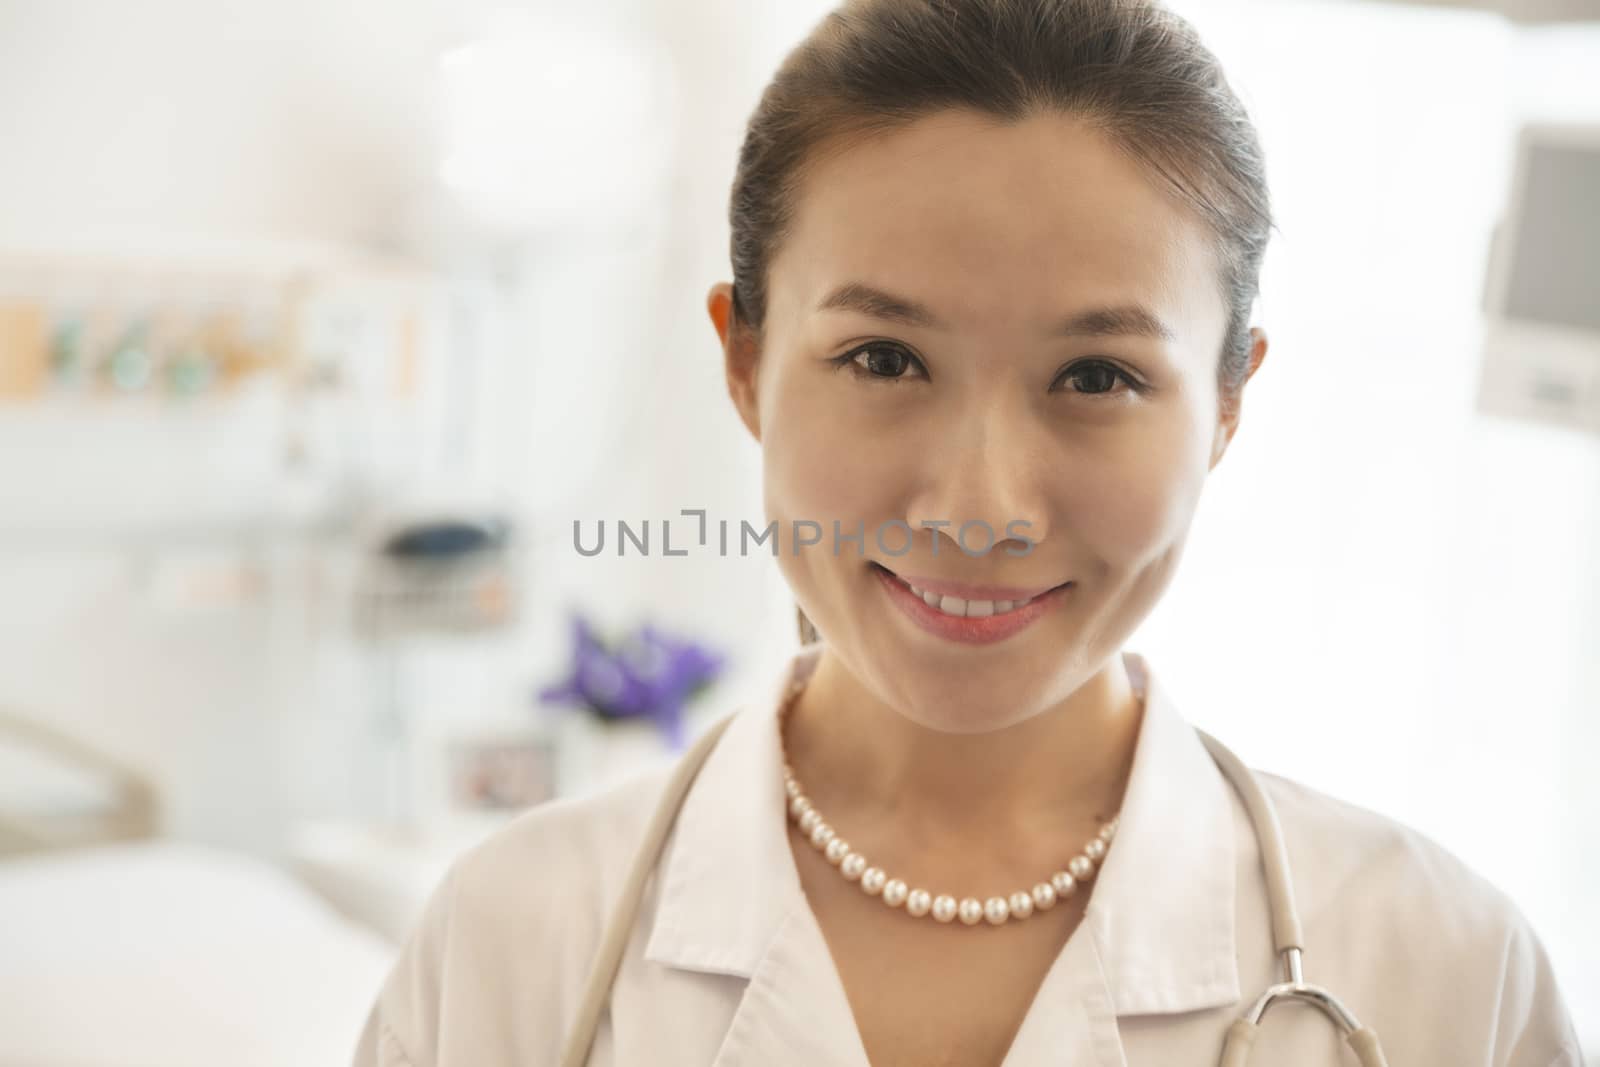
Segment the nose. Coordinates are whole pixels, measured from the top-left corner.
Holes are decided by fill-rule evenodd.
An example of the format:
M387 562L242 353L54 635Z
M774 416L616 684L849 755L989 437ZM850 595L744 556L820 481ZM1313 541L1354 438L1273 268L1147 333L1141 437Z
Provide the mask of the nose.
M1052 454L1044 431L1032 422L1033 417L1010 405L998 402L970 410L949 426L935 448L929 451L919 492L909 501L907 519L914 531L930 528L933 540L948 539L950 546L975 559L987 554L1022 557L1049 534L1048 484Z

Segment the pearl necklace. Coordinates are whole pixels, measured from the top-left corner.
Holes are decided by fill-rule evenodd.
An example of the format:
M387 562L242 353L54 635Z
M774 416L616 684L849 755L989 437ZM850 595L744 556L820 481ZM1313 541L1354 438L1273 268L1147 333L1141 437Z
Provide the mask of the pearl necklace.
M864 893L877 897L889 908L904 907L905 913L917 919L930 915L935 921L947 924L957 918L970 927L984 920L995 926L1026 919L1036 911L1046 911L1092 878L1107 852L1118 826L1118 817L1112 817L1067 865L1030 889L981 901L971 896L958 901L952 894L935 895L922 888L910 888L905 880L889 877L883 869L873 866L827 823L809 800L785 758L783 765L788 814L815 849L820 850L846 881L857 882ZM780 746L785 721L804 683L794 683L779 713Z

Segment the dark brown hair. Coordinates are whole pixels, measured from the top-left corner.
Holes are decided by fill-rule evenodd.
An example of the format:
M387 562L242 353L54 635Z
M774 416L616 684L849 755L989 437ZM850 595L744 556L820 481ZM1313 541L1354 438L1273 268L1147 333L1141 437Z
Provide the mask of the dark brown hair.
M748 123L730 199L733 324L760 348L766 312L768 267L794 220L796 193L810 165L821 155L947 109L970 109L1011 123L1041 112L1069 113L1093 125L1209 226L1215 238L1218 286L1229 315L1217 366L1219 395L1226 411L1237 404L1250 359L1249 316L1259 289L1260 267L1272 225L1263 153L1254 127L1212 54L1189 23L1153 0L846 0L785 57ZM817 639L802 611L798 619L802 641Z

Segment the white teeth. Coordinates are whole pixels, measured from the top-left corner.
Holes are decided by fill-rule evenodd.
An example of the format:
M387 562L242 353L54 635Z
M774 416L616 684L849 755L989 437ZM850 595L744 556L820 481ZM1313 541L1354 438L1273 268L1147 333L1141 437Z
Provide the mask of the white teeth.
M929 605L945 614L956 617L986 617L1014 610L1030 602L1032 598L1010 601L965 600L961 598L921 590L903 581L902 582Z

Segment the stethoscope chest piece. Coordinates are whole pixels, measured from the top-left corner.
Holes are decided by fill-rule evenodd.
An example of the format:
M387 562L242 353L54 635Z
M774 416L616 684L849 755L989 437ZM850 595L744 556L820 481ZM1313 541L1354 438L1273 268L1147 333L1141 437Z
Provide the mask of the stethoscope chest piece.
M1247 1014L1230 1027L1225 1041L1220 1067L1244 1067L1257 1037L1263 1017L1271 1006L1281 1001L1298 1001L1315 1007L1337 1025L1362 1067L1388 1067L1374 1032L1363 1027L1335 996L1322 987L1309 984L1303 980L1300 948L1288 948L1283 953L1287 981L1274 985L1261 994Z

